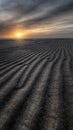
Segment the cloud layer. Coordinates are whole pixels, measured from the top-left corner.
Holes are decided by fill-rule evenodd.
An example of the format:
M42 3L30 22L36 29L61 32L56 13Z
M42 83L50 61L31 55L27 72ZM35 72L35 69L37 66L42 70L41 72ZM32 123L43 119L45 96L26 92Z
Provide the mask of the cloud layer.
M11 31L11 29L18 27L26 28L29 29L29 28L33 30L34 29L38 28L39 30L36 36L37 37L42 37L43 35L49 37L49 36L53 37L63 37L61 36L68 37L73 37L73 0L26 0L0 0L0 35L3 35L8 32L6 31ZM52 33L49 35L49 30L51 30L52 28ZM47 31L42 31L45 30Z

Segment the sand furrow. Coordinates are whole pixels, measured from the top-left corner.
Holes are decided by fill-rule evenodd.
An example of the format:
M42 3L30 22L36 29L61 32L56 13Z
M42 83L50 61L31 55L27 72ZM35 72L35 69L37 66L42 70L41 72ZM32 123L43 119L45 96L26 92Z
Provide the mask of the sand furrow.
M40 39L38 40L23 40L24 44L22 45L17 45L17 41L3 41L1 42L5 44L0 44L0 129L3 130L73 130L73 44L73 40L71 39Z

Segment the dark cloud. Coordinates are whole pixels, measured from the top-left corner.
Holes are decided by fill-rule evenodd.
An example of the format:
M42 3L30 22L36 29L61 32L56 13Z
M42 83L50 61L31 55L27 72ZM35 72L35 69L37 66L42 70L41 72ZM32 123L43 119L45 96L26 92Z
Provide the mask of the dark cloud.
M39 27L42 23L44 27L45 22L49 23L48 24L53 22L57 19L55 18L61 18L59 17L63 18L68 12L68 15L73 13L73 0L4 0L0 0L1 4L0 5L1 9L0 7L0 34L5 32L8 30L12 29L12 28L17 26L17 25L21 26L22 24L23 28L25 26L30 27L34 26L36 28L37 24ZM3 20L3 15L1 14L5 13L6 16L6 20ZM7 18L7 16L9 13L9 16L12 16L12 18Z
M53 19L59 16L60 18L60 16L65 14L66 13L72 12L73 14L72 10L73 12L73 1L72 1L68 3L57 7L55 8L51 11L47 11L47 13L41 16L39 16L39 17L34 19L34 18L28 21L25 22L29 24L27 25L34 24L35 24L39 22L44 22L45 20L49 20L53 18Z
M24 15L31 13L31 12L36 10L37 8L43 4L47 3L49 1L47 0L43 1L45 0L26 0L28 1L24 0L19 1L21 0L7 0L3 5L3 9L6 11L10 11L15 12L20 14L18 15L22 14L20 15L26 14Z

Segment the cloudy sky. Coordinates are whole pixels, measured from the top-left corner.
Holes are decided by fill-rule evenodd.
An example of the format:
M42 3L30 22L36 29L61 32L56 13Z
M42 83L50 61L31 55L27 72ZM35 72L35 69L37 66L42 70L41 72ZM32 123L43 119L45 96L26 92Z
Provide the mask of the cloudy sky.
M13 33L17 30L21 30L24 31L27 36L25 37L38 38L45 38L68 37L73 37L73 0L0 0L0 38L11 38L13 37Z

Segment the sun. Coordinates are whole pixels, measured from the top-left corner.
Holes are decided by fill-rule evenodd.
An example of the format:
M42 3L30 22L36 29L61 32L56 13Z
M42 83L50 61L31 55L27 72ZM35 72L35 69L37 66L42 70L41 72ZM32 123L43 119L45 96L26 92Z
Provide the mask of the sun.
M16 38L20 39L23 38L23 33L21 32L17 32L16 34Z

